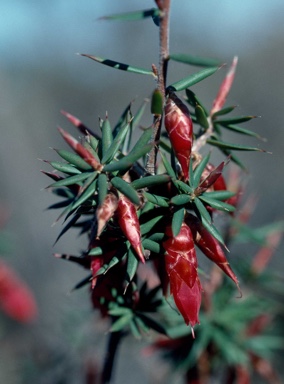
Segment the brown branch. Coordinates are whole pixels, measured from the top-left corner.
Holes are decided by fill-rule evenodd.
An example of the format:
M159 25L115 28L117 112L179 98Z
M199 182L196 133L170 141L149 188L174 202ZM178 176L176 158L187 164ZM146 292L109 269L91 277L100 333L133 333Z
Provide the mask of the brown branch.
M159 63L158 76L157 87L163 96L163 99L165 99L166 81L167 75L167 71L169 55L169 26L170 4L170 0L156 0L156 4L161 11L159 31ZM148 156L146 167L147 172L151 174L155 174L156 170L156 163L158 148L156 145L150 152ZM155 116L153 123L153 134L150 142L157 142L159 141L162 124L162 115L160 116Z

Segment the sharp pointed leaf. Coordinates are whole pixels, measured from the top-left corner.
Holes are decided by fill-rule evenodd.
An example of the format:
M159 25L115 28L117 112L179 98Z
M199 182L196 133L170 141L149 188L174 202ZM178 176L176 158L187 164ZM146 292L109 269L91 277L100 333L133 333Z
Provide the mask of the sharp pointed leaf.
M172 222L172 227L173 237L175 237L179 234L184 218L184 214L185 212L184 207L181 207L174 212Z
M131 183L132 187L136 189L141 189L154 186L159 185L166 183L167 183L171 180L170 176L163 174L164 175L160 175L146 176L142 178L136 180Z
M96 56L85 54L81 54L81 56L89 58L97 62L111 67L117 69L121 70L138 74L148 75L155 76L152 70L151 71L146 69L136 67L132 66L112 60L103 58Z
M217 140L212 138L213 139L207 139L207 143L213 146L219 147L221 149L231 150L246 151L253 151L266 152L265 150L255 147L238 144L229 143Z
M133 21L142 20L146 18L153 17L151 18L156 17L160 15L160 10L158 9L152 8L154 9L141 10L132 12L117 14L101 17L103 18L99 18L103 20L118 21Z
M195 56L184 54L170 54L170 60L174 60L174 61L196 66L207 67L211 67L220 66L220 62L217 60L209 58L206 58Z
M101 162L104 164L110 162L115 156L119 148L122 144L130 127L130 123L129 122L125 124L124 124L118 132L113 141L111 145L106 152L103 157Z
M167 88L168 90L177 91L181 91L192 86L197 83L214 74L219 68L220 67L210 67L193 74L179 81L172 84Z
M111 183L114 187L128 198L133 204L138 205L140 204L140 199L136 191L131 185L121 178L119 177L114 177L113 179L112 177Z

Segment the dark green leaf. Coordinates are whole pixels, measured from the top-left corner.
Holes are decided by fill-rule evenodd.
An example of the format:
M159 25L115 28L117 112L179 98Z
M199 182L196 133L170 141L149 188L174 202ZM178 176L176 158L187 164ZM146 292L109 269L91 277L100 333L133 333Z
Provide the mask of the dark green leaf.
M112 172L117 171L124 172L124 173L132 167L134 163L149 152L153 146L153 144L148 144L141 147L134 152L129 153L128 155L118 161L113 161L113 162L106 165L103 169L106 172Z
M144 191L143 194L146 200L147 200L156 205L163 207L167 207L169 206L167 201L168 200L160 196L152 194L149 193Z
M107 194L108 190L108 182L107 177L104 173L100 173L98 177L98 205L101 205L103 202Z
M250 130L246 129L243 128L236 125L230 124L228 125L222 125L222 127L231 131L242 134L254 137L264 140L261 136L254 132Z
M222 149L236 150L243 151L253 151L266 152L265 150L255 147L247 146L239 144L227 143L228 142L219 141L215 139L211 138L213 139L207 139L207 143L213 146L216 146Z
M237 106L229 106L231 107L227 107L220 110L216 112L212 115L212 119L215 119L215 117L227 114L233 111L236 107Z
M86 54L81 54L81 56L89 58L97 62L114 68L117 69L134 73L146 75L151 75L155 77L155 76L152 70L151 71L141 68L131 66L127 64L122 63L112 60Z
M107 116L106 115L106 119L103 122L101 127L102 135L101 143L102 147L102 157L103 157L111 145L113 141L113 138L111 126L109 120Z
M224 190L220 190L218 191L206 192L203 196L219 200L225 200L230 198L236 195L236 193L230 191Z
M151 102L151 113L156 116L161 116L163 112L164 97L160 90L156 89L155 90L152 95Z
M152 240L148 239L144 239L142 242L144 248L158 254L159 253L161 248L160 244Z
M78 198L74 203L72 206L72 209L74 209L78 207L82 204L86 202L95 192L97 188L97 180L94 180L86 189Z
M207 118L207 117L204 110L201 105L200 106L199 104L195 106L195 113L197 121L197 123L205 129L205 130L208 129L209 125Z
M164 175L160 175L146 176L140 179L135 180L131 183L132 187L136 189L140 189L144 188L151 187L162 184L167 183L171 180L170 176L163 174Z
M172 227L173 237L176 237L179 233L184 219L184 215L185 211L183 207L176 210L173 215L172 223Z
M55 150L58 154L60 156L65 160L72 164L73 165L81 169L82 170L89 170L93 168L81 158L83 157L73 153L66 150L56 150L55 148Z
M204 195L199 196L200 200L201 200L212 207L218 210L229 212L231 212L235 211L235 207L231 205L216 199L213 199L207 196L207 194L202 194Z
M63 235L64 234L73 226L74 226L74 225L81 216L82 215L74 215L74 216L64 227L61 231L57 238L56 239L53 245L55 245L58 241Z
M136 191L131 185L121 178L119 177L115 177L113 178L112 178L111 182L113 186L127 197L133 204L138 205L140 204L140 199Z
M216 121L217 123L225 126L225 125L238 124L245 122L246 122L257 117L258 116L237 116L239 117L235 117L224 119L219 119Z
M82 180L83 181L93 174L95 172L85 172L78 175L71 176L58 181L50 185L49 187L58 187L67 186L75 184L79 184Z
M136 273L138 266L139 262L135 254L132 250L131 247L128 251L127 263L126 272L126 278L125 276L127 287L129 284L133 279Z
M208 58L199 57L185 54L170 54L170 59L179 62L187 64L196 66L209 67L220 66L220 62L219 61L214 59Z
M186 94L188 103L189 103L194 109L196 105L200 105L202 108L206 116L210 115L203 104L192 90L188 89L186 89ZM191 115L192 119L196 117L191 113ZM193 121L196 122L196 121L197 120Z
M140 225L141 235L144 235L152 230L164 217L164 215L160 215L156 217L143 224Z
M205 169L207 164L208 164L210 157L210 151L206 156L202 158L202 159L195 169L192 180L191 184L192 184L193 189L196 189L198 186L199 185L202 174Z
M102 164L109 163L115 156L119 148L123 142L129 129L130 125L130 123L128 122L121 127L114 139L111 145L108 149L103 157L101 162Z
M99 19L114 21L133 21L142 20L149 17L156 17L160 15L160 10L158 9L152 8L154 9L149 9L145 10L130 12L126 13L116 14L108 16L105 16Z
M220 67L210 67L193 74L181 80L170 85L167 89L170 90L177 91L181 91L192 86L197 83L214 74L219 68Z
M192 201L192 197L187 194L181 194L173 197L170 201L171 204L179 206L179 205L183 205L187 204Z
M137 312L137 314L140 318L147 326L156 331L162 334L167 335L167 332L165 328L159 323L153 319L149 317L144 314L140 313L138 314Z
M109 310L108 309L108 314L112 316L119 316L132 314L132 310L130 308L121 306L118 306L113 308Z
M160 153L162 160L164 166L168 174L173 180L176 179L176 175L174 170L166 157L166 156L161 150Z
M55 169L61 172L68 174L81 174L81 171L76 168L73 166L62 162L52 161L51 162L47 161L45 162L47 162Z
M177 180L176 182L175 180L175 185L184 192L188 194L192 194L194 190L192 190L194 189L185 183L179 180Z
M151 128L149 128L145 130L141 136L137 141L133 147L129 154L135 153L138 150L142 147L149 143L149 139L150 140L153 133L153 129Z

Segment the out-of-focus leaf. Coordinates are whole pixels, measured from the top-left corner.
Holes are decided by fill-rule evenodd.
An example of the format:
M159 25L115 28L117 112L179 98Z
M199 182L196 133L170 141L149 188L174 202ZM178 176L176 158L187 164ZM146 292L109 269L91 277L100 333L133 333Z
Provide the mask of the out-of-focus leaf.
M152 8L154 9L150 9L144 10L131 12L125 13L117 14L101 17L100 19L104 20L117 21L133 21L142 20L149 17L156 17L160 15L160 10L158 9Z
M184 214L185 212L184 207L181 207L174 212L172 220L172 227L173 237L175 237L179 234L184 218Z
M261 136L254 132L250 130L237 126L237 125L230 124L228 125L222 125L222 127L231 131L235 131L234 132L250 136L255 137L259 139L264 140Z
M170 85L167 89L168 91L172 90L173 91L181 91L192 86L197 83L214 74L219 68L220 67L210 67L193 74L181 80Z
M242 151L253 151L266 152L265 150L255 147L238 144L229 143L217 140L212 138L213 139L207 139L207 143L213 146L216 146L223 149L235 150Z
M97 62L111 67L117 69L121 70L138 74L149 75L156 77L155 76L152 70L151 71L146 69L136 67L132 66L112 60L103 58L96 56L85 54L81 54L81 56L89 58Z
M140 313L138 314L137 312L137 314L140 318L147 326L156 331L162 334L167 335L167 330L159 323L153 319L144 314Z
M120 317L114 322L109 331L110 332L117 332L123 330L129 323L133 317L133 313L131 312L132 313L128 313Z
M174 61L183 63L196 66L207 67L212 67L219 66L221 65L219 61L214 59L195 56L184 54L180 53L182 54L170 54L170 60L174 60Z
M111 183L114 187L127 197L133 204L138 205L140 204L140 199L136 191L131 185L121 178L119 177L114 177L113 179L112 177Z
M113 308L108 311L108 314L112 316L120 316L125 315L132 314L132 310L131 309L127 307L118 306L114 308Z
M233 111L236 107L237 106L231 106L224 108L214 113L213 112L212 119L214 119L219 116L225 115Z
M235 117L229 118L219 119L216 121L217 123L222 125L223 126L234 124L238 124L246 122L257 117L258 116L237 116L239 117Z

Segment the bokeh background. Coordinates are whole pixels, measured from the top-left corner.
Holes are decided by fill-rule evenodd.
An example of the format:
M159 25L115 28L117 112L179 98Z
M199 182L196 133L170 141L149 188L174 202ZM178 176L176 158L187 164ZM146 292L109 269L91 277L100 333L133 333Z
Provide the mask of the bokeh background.
M54 248L52 246L61 228L61 223L51 227L59 212L46 211L46 207L55 202L54 197L44 189L50 181L39 171L49 167L37 159L57 160L56 153L49 147L60 148L65 146L56 128L60 125L75 134L74 130L59 112L63 109L77 116L92 128L98 129L98 118L108 112L111 123L115 124L121 112L131 100L135 99L134 110L151 94L154 84L151 78L113 70L75 54L88 53L147 68L157 61L158 29L151 20L124 23L97 20L104 15L153 7L153 0L82 1L68 0L0 0L0 171L1 179L0 200L2 207L11 214L5 228L11 240L9 252L3 256L28 283L34 292L39 306L38 320L32 325L20 326L3 318L0 322L0 382L8 384L37 383L41 384L78 383L86 366L96 369L94 361L100 362L104 347L106 327L92 312L87 291L83 290L70 294L73 287L85 274L80 268L53 258L53 252L78 253L85 246L75 233L64 236ZM270 221L283 219L283 151L284 129L283 104L284 32L283 28L284 0L250 0L237 2L230 0L174 0L172 4L171 25L171 51L218 58L229 64L235 54L239 56L239 66L228 104L239 106L237 113L242 115L251 114L260 116L246 126L268 139L267 143L252 141L243 137L243 142L263 147L273 153L242 153L242 158L248 167L249 191L258 195L258 207L252 220L252 225L259 226ZM153 359L142 359L140 353L143 343L129 340L128 346L123 346L117 369L117 383L157 383L159 373L154 370ZM194 88L200 98L210 106L226 70L222 70ZM169 83L193 72L196 68L170 63ZM283 269L283 246L277 250L272 267ZM152 122L149 114L145 119L145 125ZM123 371L127 371L127 379L123 375Z

